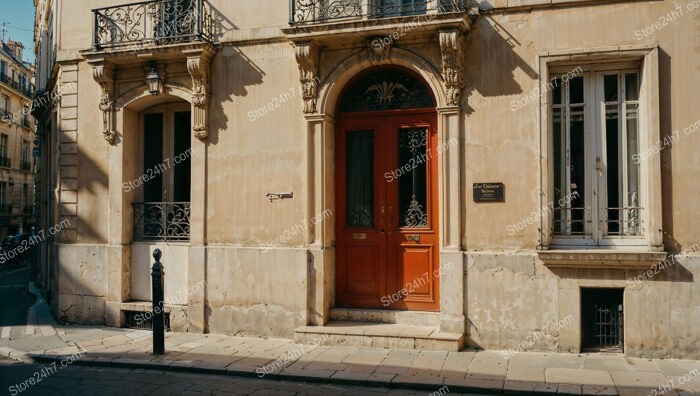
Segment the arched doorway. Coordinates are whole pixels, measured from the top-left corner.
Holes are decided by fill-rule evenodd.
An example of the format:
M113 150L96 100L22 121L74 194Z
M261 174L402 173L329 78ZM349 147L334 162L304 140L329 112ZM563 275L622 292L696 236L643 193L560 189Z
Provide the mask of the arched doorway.
M336 140L336 305L342 307L439 311L438 163L437 153L438 135L435 99L423 81L408 70L395 67L383 67L369 70L350 81L341 96L337 113Z

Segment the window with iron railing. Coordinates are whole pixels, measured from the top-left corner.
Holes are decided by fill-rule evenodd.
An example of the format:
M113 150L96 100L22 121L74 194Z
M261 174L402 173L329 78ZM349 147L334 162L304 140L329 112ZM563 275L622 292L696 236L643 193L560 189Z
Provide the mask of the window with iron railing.
M93 45L96 50L109 49L138 49L142 46L173 44L197 41L212 42L212 14L211 7L206 0L154 0L94 9L94 32Z
M639 151L639 100L640 84L638 68L611 70L591 70L569 79L564 80L557 78L549 82L552 89L551 112L553 171L553 198L554 203L552 233L559 241L587 245L599 245L614 239L642 239L644 231L643 212L644 196L640 181L640 164L637 160Z
M186 105L173 105L171 106L158 106L145 112L143 118L143 152L142 163L143 169L142 183L139 187L144 201L132 203L134 217L134 240L139 241L188 241L190 237L190 207L191 171L190 167L192 150L191 145L191 113Z

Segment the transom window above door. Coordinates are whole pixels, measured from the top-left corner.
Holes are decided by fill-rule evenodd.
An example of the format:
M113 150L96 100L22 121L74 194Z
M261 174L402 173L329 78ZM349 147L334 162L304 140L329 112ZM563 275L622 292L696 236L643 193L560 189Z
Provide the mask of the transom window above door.
M642 167L639 160L641 127L640 122L640 73L638 65L625 65L618 68L590 69L572 78L556 77L550 81L550 138L552 217L551 232L554 244L583 245L624 245L643 244L646 230L645 213L648 192L644 190L642 180ZM562 73L549 73L556 76Z

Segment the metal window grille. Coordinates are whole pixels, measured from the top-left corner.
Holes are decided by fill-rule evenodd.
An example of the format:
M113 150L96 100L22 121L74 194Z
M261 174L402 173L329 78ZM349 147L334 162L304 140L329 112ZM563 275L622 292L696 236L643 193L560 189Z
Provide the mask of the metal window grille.
M596 351L623 352L623 289L584 288L581 292L583 326L582 333L583 336L582 343L583 350Z

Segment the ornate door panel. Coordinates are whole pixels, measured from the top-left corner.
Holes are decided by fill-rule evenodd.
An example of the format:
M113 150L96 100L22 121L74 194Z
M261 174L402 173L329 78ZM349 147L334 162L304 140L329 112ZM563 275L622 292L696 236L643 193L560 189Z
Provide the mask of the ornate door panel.
M436 119L434 113L416 113L409 115L393 115L359 114L350 118L342 117L338 124L336 142L337 193L336 198L337 217L336 222L336 299L339 306L404 309L438 310L439 292L438 272L437 203L437 156L435 150L437 140Z
M387 119L386 131L392 142L390 149L390 166L396 171L395 179L387 184L389 207L388 215L390 220L387 235L389 261L396 273L390 275L388 281L390 291L398 292L400 299L390 298L391 307L403 309L439 310L439 265L437 223L438 194L437 183L437 131L434 116L428 115L415 115L417 116L395 117Z

